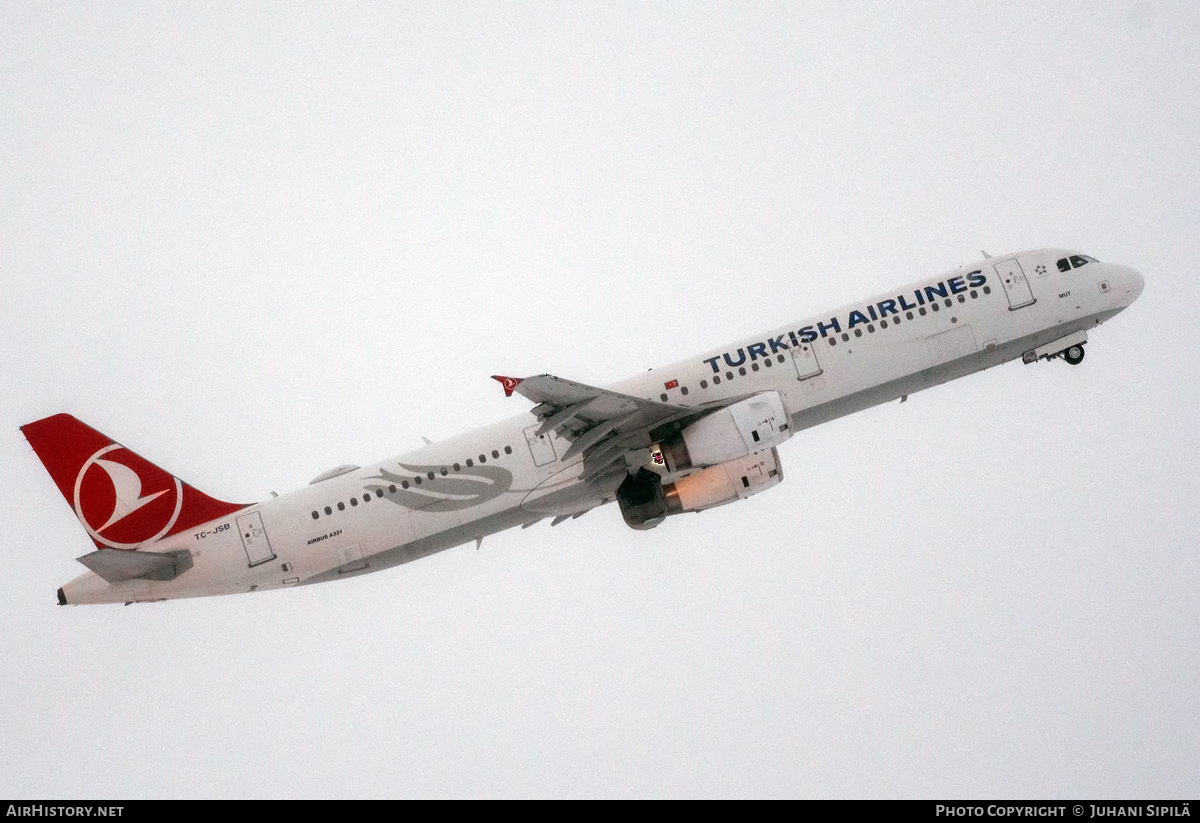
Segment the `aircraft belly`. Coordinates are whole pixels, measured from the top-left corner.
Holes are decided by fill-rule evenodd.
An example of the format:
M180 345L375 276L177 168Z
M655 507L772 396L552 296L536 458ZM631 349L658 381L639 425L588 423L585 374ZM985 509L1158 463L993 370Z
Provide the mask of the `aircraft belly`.
M603 495L590 484L580 483L580 477L584 469L582 461L578 461L552 475L527 494L521 503L521 508L529 513L548 515L571 514L591 509L603 502Z
M496 533L537 519L518 507L509 507L478 519L463 527L437 533L364 557L371 571L377 571L408 563L457 546L468 544L476 538ZM334 568L301 580L299 585L307 585L345 578Z
M935 384L976 371L979 367L971 357L980 349L970 324L965 323L925 338L931 364L931 374L927 376L928 381Z
M410 541L417 541L434 535L446 533L452 534L459 531L462 523L458 511L430 511L426 508L409 511L408 519L410 523L411 535Z
M878 349L856 350L854 342L849 342L822 376L802 382L789 390L789 396L796 399L798 408L792 415L794 429L805 428L911 392L892 388L893 384L916 391L922 386L922 373L930 367L930 354L923 338L899 341L888 347L885 357L879 356ZM885 398L859 406L857 399L881 389Z

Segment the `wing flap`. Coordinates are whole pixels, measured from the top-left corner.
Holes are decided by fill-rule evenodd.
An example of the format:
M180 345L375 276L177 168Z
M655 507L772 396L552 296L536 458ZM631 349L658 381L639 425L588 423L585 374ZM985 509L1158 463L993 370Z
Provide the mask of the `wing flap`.
M550 412L536 433L539 437L551 430L567 424L592 404L595 398L566 406L556 411ZM543 404L548 406L551 404Z

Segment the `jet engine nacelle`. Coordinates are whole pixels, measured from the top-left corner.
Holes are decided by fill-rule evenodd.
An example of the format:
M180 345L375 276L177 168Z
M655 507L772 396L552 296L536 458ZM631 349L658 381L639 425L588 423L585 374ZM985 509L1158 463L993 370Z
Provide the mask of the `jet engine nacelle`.
M777 446L791 436L789 421L780 392L768 390L714 412L690 425L661 446L669 472L673 473L695 467L714 466Z
M645 530L655 527L669 515L712 508L751 496L776 485L782 480L782 471L776 448L772 448L703 469L669 484L662 484L659 474L642 469L635 475L626 478L617 492L617 499L624 519L631 528Z

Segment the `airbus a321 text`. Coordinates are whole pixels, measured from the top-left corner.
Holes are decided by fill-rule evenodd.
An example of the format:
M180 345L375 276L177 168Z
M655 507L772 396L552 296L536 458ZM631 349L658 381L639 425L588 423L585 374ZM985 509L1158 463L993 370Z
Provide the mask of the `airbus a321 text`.
M347 465L326 472L298 491L253 504L229 503L210 497L65 413L22 426L25 435L96 547L78 559L88 571L58 589L59 604L126 603L268 590L329 581L396 566L518 525L526 526L548 517L556 524L614 500L632 529L651 529L673 514L697 512L743 499L779 484L784 476L777 448L797 431L1012 360L1062 359L1074 365L1082 361L1088 332L1132 304L1143 290L1143 277L1133 269L1062 250L1048 249L993 257L744 339L606 387L594 387L552 375L497 377L507 395L518 394L534 405L508 420L363 467Z

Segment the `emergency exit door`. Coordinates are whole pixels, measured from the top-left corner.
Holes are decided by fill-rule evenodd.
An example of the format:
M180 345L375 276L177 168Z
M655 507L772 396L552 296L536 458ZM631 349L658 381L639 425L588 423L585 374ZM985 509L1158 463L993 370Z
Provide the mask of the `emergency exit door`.
M524 434L536 466L542 466L557 459L551 437L551 433L547 432L539 435L537 432L541 424L536 424L525 429Z

